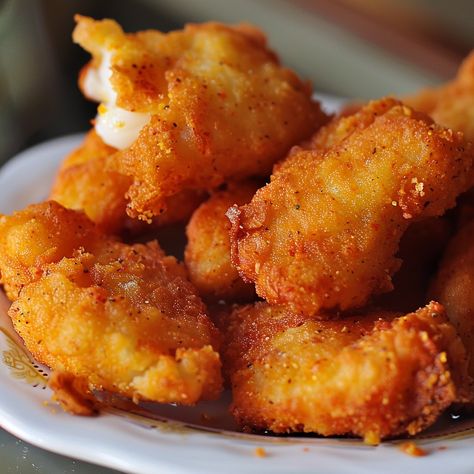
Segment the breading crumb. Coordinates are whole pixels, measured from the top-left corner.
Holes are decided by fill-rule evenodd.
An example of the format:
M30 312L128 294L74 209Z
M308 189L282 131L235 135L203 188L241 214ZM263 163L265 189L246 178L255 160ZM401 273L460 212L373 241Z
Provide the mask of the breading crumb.
M429 453L428 452L418 446L413 442L405 442L400 445L400 450L404 453L408 455L416 457L425 456Z
M52 371L48 385L53 391L52 399L58 402L65 411L76 415L87 416L92 416L98 413L95 405L95 400L91 393L87 384L86 380L75 376L71 374L58 371Z
M254 451L255 456L262 458L267 456L267 454L264 448L262 447L256 447Z
M380 444L380 437L377 433L371 432L369 432L365 434L364 439L364 443L368 445L376 446L376 445Z

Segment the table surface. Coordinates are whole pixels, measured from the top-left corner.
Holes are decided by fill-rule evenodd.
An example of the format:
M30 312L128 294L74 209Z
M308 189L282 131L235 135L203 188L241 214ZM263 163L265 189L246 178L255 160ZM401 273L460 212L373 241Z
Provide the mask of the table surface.
M2 429L0 429L0 470L2 474L12 473L31 474L111 474L120 472L87 463L71 459L64 456L58 455L36 447L19 439Z

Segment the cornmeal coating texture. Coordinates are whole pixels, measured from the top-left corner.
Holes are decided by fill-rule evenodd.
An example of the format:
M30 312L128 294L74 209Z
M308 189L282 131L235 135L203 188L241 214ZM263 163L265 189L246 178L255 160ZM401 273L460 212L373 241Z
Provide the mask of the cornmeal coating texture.
M313 138L314 149L294 148L284 162L277 165L269 184L257 191L250 204L240 207L235 206L226 213L232 222L231 240L233 261L244 278L255 282L257 294L273 304L284 304L308 315L320 314L321 310L343 310L364 306L371 295L392 290L391 275L400 267L400 261L395 257L400 239L410 223L443 214L446 209L454 205L457 195L469 188L473 181L473 147L464 140L462 134L437 126L427 116L416 112L394 99L384 99L370 103L355 115L338 119Z
M103 245L105 237L83 213L70 211L54 201L49 201L41 204L32 205L21 211L16 212L9 216L1 215L0 220L0 264L1 282L10 300L15 300L23 287L41 277L48 264L57 262L65 257L72 257L78 249L88 252L94 252Z
M467 140L474 141L474 50L464 60L460 67L456 77L450 82L437 88L426 89L413 96L405 98L406 103L418 110L422 111L431 116L436 123L454 130L463 132Z
M427 89L405 99L407 103L417 109L427 113L438 123L454 130L463 132L467 140L474 142L474 50L463 61L455 78L451 81L439 87ZM462 223L467 221L474 217L474 188L468 193L462 197L456 210L457 219Z
M218 349L220 336L206 313L206 308L185 276L185 269L172 257L165 256L157 243L127 245L104 236L92 246L88 234L83 237L73 232L78 230L70 224L76 220L89 222L89 230L96 228L80 213L62 208L56 203L44 203L29 208L3 220L0 238L2 248L9 244L10 260L0 261L0 271L11 274L11 260L16 264L12 236L21 236L22 247L18 249L18 258L24 266L31 262L30 282L24 285L9 311L15 328L34 357L54 370L85 380L91 389L107 390L137 399L189 405L203 399L212 399L218 396L222 387ZM22 248L30 248L33 253L50 256L47 263L32 255L25 261L22 254ZM43 232L54 225L58 231L50 240ZM67 246L58 249L58 241L68 242ZM36 251L39 244L43 253Z
M255 297L254 284L244 283L237 271L232 265L230 251L230 229L231 225L225 214L229 207L235 204L240 205L249 203L259 186L257 182L243 182L241 183L231 183L226 190L216 192L193 213L186 230L188 241L185 251L185 263L188 270L190 280L196 287L202 296L210 299L249 300Z
M430 292L430 297L436 297L445 306L449 319L456 328L465 346L470 359L469 370L470 374L474 379L474 238L474 220L461 229L451 240L441 263L438 273L433 282ZM471 391L474 395L474 386Z
M269 430L276 433L313 432L326 436L351 434L362 437L369 443L377 443L381 439L407 433L412 435L431 425L445 408L453 402L465 399L467 380L465 350L453 327L449 324L442 306L433 302L416 312L400 317L393 313L373 312L331 321L323 321L293 313L281 307L273 307L263 302L238 308L228 317L223 356L225 369L230 374L233 396L231 411L241 427L248 430Z
M49 198L56 201L68 209L83 210L90 219L101 227L105 232L114 233L118 232L124 228L127 219L126 208L127 202L125 196L130 184L130 178L113 171L106 169L107 157L115 153L116 149L105 144L92 128L87 134L82 144L68 156L63 161L54 182Z
M126 35L117 23L111 20L95 21L89 18L77 17L78 23L73 35L74 40L93 55L93 59L82 74L83 79L89 67L98 67L105 50L111 53L112 85L117 95L116 105L129 111L151 114L150 121L144 126L135 142L108 161L111 168L132 178L133 182L128 191L129 214L147 219L160 214L166 206L165 198L185 189L212 189L229 178L240 179L250 176L269 174L275 161L282 158L291 146L313 133L326 119L318 104L311 99L312 86L298 78L294 72L280 66L276 54L267 47L264 35L257 29L248 25L228 26L216 23L188 25L182 30L166 34L151 30Z
M107 233L118 233L128 230L134 233L148 230L152 227L140 222L128 218L126 211L127 204L126 193L132 181L129 177L107 168L107 159L118 151L114 148L106 145L92 128L86 136L81 146L66 157L59 170L52 188L49 198L58 202L68 209L83 210L89 218ZM153 228L159 227L187 220L193 211L206 196L203 192L192 190L186 190L167 199L166 212L154 218L151 224Z

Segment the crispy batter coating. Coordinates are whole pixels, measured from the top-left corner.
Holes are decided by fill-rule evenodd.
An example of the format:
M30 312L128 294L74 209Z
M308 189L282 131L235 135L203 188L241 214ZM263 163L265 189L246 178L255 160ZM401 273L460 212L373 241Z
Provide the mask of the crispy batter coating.
M215 193L193 213L186 230L188 241L185 251L185 262L191 282L195 285L201 295L208 299L221 299L235 301L248 301L256 296L253 284L245 283L231 263L230 248L230 223L225 214L229 207L235 204L240 205L249 203L259 186L257 182L231 183L227 189Z
M474 50L464 60L459 69L457 76L450 82L440 87L424 90L413 96L405 98L405 102L414 108L424 112L431 116L435 122L441 125L464 133L466 138L470 141L474 141Z
M253 430L269 430L276 433L313 432L326 436L350 434L363 437L368 443L377 443L380 439L406 433L413 435L432 424L443 410L456 400L464 400L466 396L465 388L468 381L464 348L453 327L448 323L443 307L433 302L416 312L400 317L392 313L377 312L330 321L323 321L298 315L280 307L272 307L265 303L240 307L230 315L224 348L224 364L231 377L233 395L232 412L241 427Z
M434 280L430 292L430 296L435 297L445 306L449 319L456 328L463 342L470 357L469 372L474 379L474 239L474 220L461 229L451 240L441 263L439 271ZM474 395L474 386L472 392Z
M150 119L131 146L121 151L108 161L111 168L132 178L133 182L128 192L130 215L147 219L162 212L166 205L164 198L185 189L212 189L228 178L241 179L251 175L268 175L274 162L283 157L290 147L315 131L326 119L318 104L311 99L312 89L309 83L302 82L293 72L280 66L275 54L267 47L264 34L249 25L227 26L216 23L189 25L182 30L166 34L150 30L127 35L113 20L96 21L78 16L78 23L73 35L74 40L92 54L93 59L83 72L81 82L83 90L88 68L99 68L105 51L111 52L111 83L117 95L116 105L129 111L152 114Z
M127 202L125 196L131 182L129 177L120 174L106 169L106 163L107 157L115 153L116 149L106 145L93 129L86 135L82 145L66 157L59 170L52 188L49 198L70 209L83 210L90 219L101 227L105 232L116 233L123 229L127 218L126 211Z
M219 336L194 288L185 278L185 269L172 257L165 256L157 243L127 245L101 235L83 214L62 208L59 204L52 202L32 206L12 216L2 218L1 246L10 252L0 263L2 275L11 275L12 287L18 286L13 271L17 267L31 278L23 287L9 312L15 328L35 358L55 370L86 380L90 388L116 392L134 398L168 403L193 404L199 400L217 398L221 389L220 359L217 352ZM76 221L89 222L87 233L95 229L100 238L91 246L89 234L78 235ZM43 232L56 228L51 238ZM31 251L26 257L22 253L25 248ZM58 248L58 242L63 242L64 247Z
M97 134L93 128L85 134L84 139L80 146L74 150L68 155L65 157L59 169L60 171L66 169L72 168L83 164L95 161L99 161L109 156L117 151L116 149L104 143L102 139Z
M370 103L354 116L337 119L313 138L314 149L295 148L286 160L277 166L269 184L257 191L250 204L239 208L235 206L226 213L232 222L231 240L233 261L242 276L256 283L256 292L270 303L291 305L295 310L310 315L321 314L321 310L347 309L364 306L372 294L382 293L392 289L391 276L401 265L395 256L400 239L410 223L441 214L455 203L455 197L473 184L473 146L464 141L462 134L437 126L426 115L417 113L394 99L384 99Z
M95 252L97 248L103 245L104 236L83 213L70 211L53 201L31 206L10 216L0 216L0 266L1 280L9 300L15 300L23 287L41 277L46 266L51 263L57 262L64 257L73 257L76 250L81 249L87 252Z
M58 202L69 209L83 210L89 218L107 233L119 233L125 230L130 230L134 233L150 230L149 226L129 218L126 213L127 200L125 196L131 183L130 178L107 168L107 159L118 150L105 144L93 128L86 136L82 145L71 153L64 161L59 170L49 198ZM152 224L152 228L159 227L187 220L195 209L204 198L205 193L192 190L186 190L167 199L167 207L166 212L154 218Z

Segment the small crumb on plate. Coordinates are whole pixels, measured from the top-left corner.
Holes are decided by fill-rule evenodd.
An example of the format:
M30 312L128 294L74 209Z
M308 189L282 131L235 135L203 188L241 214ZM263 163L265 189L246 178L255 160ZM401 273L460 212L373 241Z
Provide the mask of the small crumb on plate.
M264 448L262 447L256 447L254 451L255 456L262 458L267 456L267 454Z
M400 445L400 450L406 454L412 456L418 457L422 456L426 456L428 453L427 451L423 449L418 446L413 442L405 442Z

